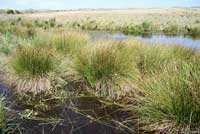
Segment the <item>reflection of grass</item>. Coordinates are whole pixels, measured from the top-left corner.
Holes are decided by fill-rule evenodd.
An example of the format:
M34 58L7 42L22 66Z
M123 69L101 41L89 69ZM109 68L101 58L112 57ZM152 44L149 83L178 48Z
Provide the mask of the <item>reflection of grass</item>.
M193 27L189 29L188 33L191 37L196 38L198 38L199 40L200 36L200 26L196 27Z
M6 127L5 126L5 117L4 106L4 102L3 104L4 98L2 97L0 97L0 128Z
M12 128L16 126L15 125L13 126L8 123L8 121L12 120L12 116L11 118L9 114L10 114L8 110L5 109L8 108L5 103L5 97L1 95L0 98L0 133L2 134L13 133L13 129L15 128Z

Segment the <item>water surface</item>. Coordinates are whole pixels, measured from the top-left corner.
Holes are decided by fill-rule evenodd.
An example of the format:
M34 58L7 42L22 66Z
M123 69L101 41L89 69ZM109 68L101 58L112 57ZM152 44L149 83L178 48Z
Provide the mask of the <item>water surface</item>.
M173 44L171 45L176 44L181 45L194 48L200 49L200 39L196 39L192 38L189 36L169 36L161 34L162 35L156 35L142 36L138 36L128 35L121 33L112 33L101 31L91 31L89 33L93 39L117 39L121 40L130 39L144 41L142 42L153 44L151 43L156 43Z

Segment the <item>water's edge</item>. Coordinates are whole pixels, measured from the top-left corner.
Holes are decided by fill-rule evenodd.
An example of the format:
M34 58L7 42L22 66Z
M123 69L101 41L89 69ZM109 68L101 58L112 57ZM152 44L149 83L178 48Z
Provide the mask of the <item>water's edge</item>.
M101 39L110 39L127 40L125 39L132 40L139 40L149 44L158 43L169 44L174 45L172 44L182 45L188 47L199 49L200 49L200 39L196 39L192 38L189 36L169 36L162 34L154 34L150 36L140 36L128 35L121 33L114 33L103 31L89 31L88 33L92 38L92 39L96 40Z

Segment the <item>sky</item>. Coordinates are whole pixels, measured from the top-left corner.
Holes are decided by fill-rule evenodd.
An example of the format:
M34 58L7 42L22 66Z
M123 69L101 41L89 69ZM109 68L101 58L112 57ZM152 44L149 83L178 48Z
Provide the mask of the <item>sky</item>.
M0 8L5 8L24 9L75 9L90 8L94 9L99 8L149 8L160 7L158 8L167 7L200 7L200 0L0 0Z

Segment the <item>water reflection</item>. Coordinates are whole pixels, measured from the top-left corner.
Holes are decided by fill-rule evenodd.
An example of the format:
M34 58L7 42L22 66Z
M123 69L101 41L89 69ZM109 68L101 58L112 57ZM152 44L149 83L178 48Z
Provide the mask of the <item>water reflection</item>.
M192 36L192 37L188 35L177 36L163 35L155 35L147 33L143 34L139 36L128 35L121 33L112 33L100 31L91 31L93 32L89 32L89 33L93 39L117 39L121 40L128 39L132 39L144 41L146 43L151 43L149 44L156 43L173 44L177 44L189 47L200 49L200 39L197 37Z

